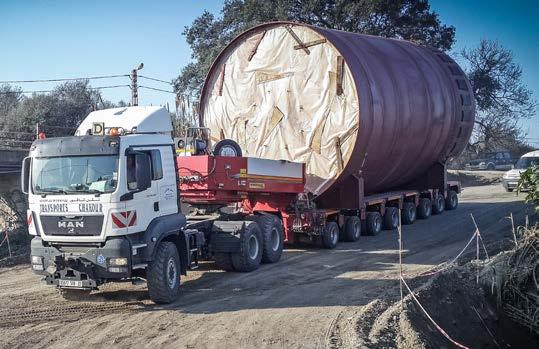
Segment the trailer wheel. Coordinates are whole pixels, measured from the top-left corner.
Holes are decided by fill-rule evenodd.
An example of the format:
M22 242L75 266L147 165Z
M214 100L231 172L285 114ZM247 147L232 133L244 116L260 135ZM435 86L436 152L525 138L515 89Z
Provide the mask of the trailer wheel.
M179 295L180 289L180 258L176 247L174 243L165 240L158 245L156 254L154 260L150 262L146 271L147 284L150 297L155 303L162 304L170 303L176 300Z
M271 214L264 214L257 217L257 221L262 232L263 240L262 263L274 263L279 261L283 250L284 238L284 232L281 220L278 217Z
M402 224L407 225L409 225L414 223L416 219L417 211L415 204L412 202L404 202L403 205L401 213Z
M382 217L380 213L378 212L369 212L367 213L366 222L366 231L367 235L372 236L377 235L382 229Z
M332 249L336 247L339 239L339 230L338 226L336 222L327 222L322 231L321 239L322 241L322 246L327 249Z
M242 157L242 152L241 148L238 143L230 139L223 139L215 144L213 152L216 156Z
M419 204L417 208L417 215L419 219L426 219L430 217L432 212L432 204L430 199L426 198L422 198L419 200Z
M216 265L218 268L227 271L234 271L234 268L232 262L231 254L229 253L215 253L213 257Z
M344 241L348 242L352 242L356 241L360 238L361 234L361 220L356 216L348 216L345 221L344 228L342 232L343 238Z
M398 209L395 207L386 207L386 210L384 216L384 229L387 230L392 230L397 228L398 226L399 219L398 214Z
M448 193L447 197L445 200L445 208L448 210L453 210L457 208L458 204L458 197L457 193L453 190L450 190Z
M258 268L261 262L263 245L262 232L257 222L251 221L246 221L244 226L240 234L241 251L238 253L231 253L232 263L235 270L241 272L249 272Z
M445 208L445 200L443 196L439 194L438 194L434 200L432 207L432 213L436 215L443 213L443 212Z

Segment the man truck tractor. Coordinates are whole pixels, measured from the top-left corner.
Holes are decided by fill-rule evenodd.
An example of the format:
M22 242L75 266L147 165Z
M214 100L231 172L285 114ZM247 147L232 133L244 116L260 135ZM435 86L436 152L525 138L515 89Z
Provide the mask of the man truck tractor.
M357 241L361 235L376 235L382 230L395 230L400 216L403 225L457 208L460 184L447 180L445 165L448 159L461 153L471 134L476 110L469 82L459 66L444 53L403 41L342 32L289 22L276 22L254 27L231 42L213 62L201 93L199 126L180 138L173 138L170 114L159 107L135 107L108 109L90 113L73 136L36 140L23 162L22 186L30 201L27 219L31 235L31 268L67 296L95 289L107 282L146 279L150 298L160 304L174 301L179 294L180 276L197 266L201 259L213 259L218 267L228 271L249 272L280 259L284 243L311 242L326 248L335 248L340 240Z

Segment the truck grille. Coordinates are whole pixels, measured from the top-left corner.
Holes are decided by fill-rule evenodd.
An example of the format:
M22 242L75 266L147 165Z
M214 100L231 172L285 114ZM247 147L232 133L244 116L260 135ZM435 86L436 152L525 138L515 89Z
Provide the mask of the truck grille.
M103 221L103 215L97 216L77 216L73 217L59 216L40 216L41 222L45 235L60 236L98 236L101 232Z

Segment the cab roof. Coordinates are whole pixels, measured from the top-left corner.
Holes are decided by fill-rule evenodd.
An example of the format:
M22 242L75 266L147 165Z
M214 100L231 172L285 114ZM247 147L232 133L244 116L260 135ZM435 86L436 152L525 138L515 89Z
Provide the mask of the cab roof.
M114 127L123 128L126 132L141 133L170 133L172 129L170 114L165 108L152 106L137 106L133 107L128 107L114 108L95 111L90 113L82 122L75 133L75 135L80 136L90 134L94 123L104 123L105 129Z
M534 151L527 153L521 156L524 157L539 157L539 150L534 150Z

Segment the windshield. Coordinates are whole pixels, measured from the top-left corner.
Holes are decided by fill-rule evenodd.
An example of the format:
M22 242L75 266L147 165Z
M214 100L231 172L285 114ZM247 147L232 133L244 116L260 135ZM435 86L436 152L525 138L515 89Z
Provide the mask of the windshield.
M91 156L53 157L47 158L34 158L32 161L32 186L34 194L65 194L88 193L109 193L114 191L117 185L118 169L118 155L93 155Z
M539 165L539 157L521 157L517 162L515 165L515 168L518 169L526 169L532 166L533 165Z

